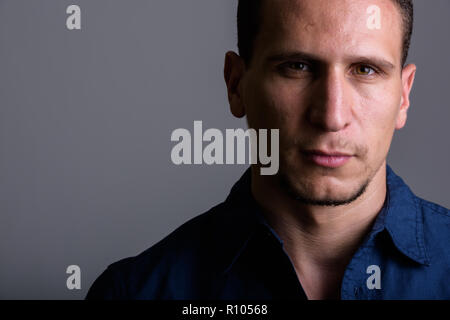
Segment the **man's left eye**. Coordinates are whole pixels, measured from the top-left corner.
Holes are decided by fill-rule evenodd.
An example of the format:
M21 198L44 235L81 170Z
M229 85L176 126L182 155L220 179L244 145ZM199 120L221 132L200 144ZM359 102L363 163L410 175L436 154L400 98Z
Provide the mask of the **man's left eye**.
M365 75L363 76L371 75L375 73L375 70L372 68L368 66L364 65L361 65L356 67L355 71L357 75Z

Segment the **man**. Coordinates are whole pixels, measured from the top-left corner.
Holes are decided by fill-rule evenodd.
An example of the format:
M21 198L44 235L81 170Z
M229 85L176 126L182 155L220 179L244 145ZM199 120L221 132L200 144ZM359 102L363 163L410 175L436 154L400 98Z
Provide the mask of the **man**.
M250 128L280 128L280 166L277 174L270 176L260 175L259 165L253 165L234 186L226 201L186 223L160 242L136 257L124 259L109 266L90 289L87 298L140 299L450 299L449 267L450 263L450 214L448 209L416 197L404 183L385 163L394 131L405 126L416 67L405 64L412 30L412 4L410 0L240 0L238 11L239 56L231 51L226 54L225 75L231 111L236 117L246 116Z

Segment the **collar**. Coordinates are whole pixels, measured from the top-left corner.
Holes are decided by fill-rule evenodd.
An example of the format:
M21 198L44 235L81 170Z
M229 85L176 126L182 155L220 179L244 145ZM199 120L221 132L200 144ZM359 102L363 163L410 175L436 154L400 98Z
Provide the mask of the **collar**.
M251 190L251 167L249 167L241 177L234 185L224 203L224 213L226 217L222 220L222 230L229 233L221 235L222 239L227 239L221 248L222 254L222 258L227 257L225 261L225 267L222 273L228 273L238 259L245 250L252 239L259 237L274 237L282 247L283 242L266 221L262 214L262 209L253 197Z
M417 204L417 198L400 177L396 175L388 164L386 170L387 193L384 205L377 217L369 235L373 236L385 230L389 233L391 241L399 251L411 259L421 264L428 265L430 264L425 248L422 213ZM263 235L275 238L282 247L283 242L276 232L272 229L263 216L261 208L254 198L251 191L251 166L245 172L232 188L225 202L227 218L222 230L233 230L233 235L227 244L230 254L224 273L228 272L246 248L250 240L257 235Z
M425 247L422 210L419 207L417 198L406 184L392 169L388 164L386 167L387 195L384 207L377 218L374 229L378 226L382 229L383 225L389 234L394 244L402 253L420 264L429 265L430 261Z

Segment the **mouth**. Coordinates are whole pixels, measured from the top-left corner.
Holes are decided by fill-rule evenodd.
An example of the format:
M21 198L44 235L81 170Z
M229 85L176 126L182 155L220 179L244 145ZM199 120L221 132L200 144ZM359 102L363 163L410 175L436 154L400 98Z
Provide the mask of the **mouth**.
M350 154L337 151L331 151L313 150L309 150L304 152L304 154L308 160L316 165L327 168L338 168L344 165L354 156Z

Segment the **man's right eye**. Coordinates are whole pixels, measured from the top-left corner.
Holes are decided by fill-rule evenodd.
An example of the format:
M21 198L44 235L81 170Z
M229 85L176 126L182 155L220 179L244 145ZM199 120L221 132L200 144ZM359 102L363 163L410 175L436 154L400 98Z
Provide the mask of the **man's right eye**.
M303 78L310 75L312 71L312 67L308 64L303 62L295 61L289 61L283 63L278 66L278 69L281 75L285 77L294 78L299 78L299 77Z
M305 63L301 62L287 62L285 63L285 67L287 67L289 69L297 71L308 71L310 70L309 66Z

